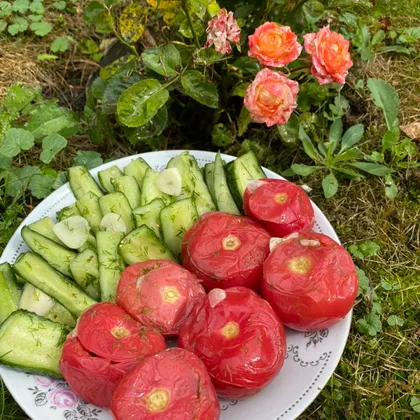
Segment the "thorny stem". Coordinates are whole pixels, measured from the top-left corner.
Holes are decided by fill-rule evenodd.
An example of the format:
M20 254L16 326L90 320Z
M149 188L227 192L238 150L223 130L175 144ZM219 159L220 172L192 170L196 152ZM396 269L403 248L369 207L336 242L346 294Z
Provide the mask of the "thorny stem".
M190 27L196 44L197 48L200 48L200 43L197 34L193 25L193 23L191 15L187 4L187 0L182 0L182 9L183 9L185 13Z

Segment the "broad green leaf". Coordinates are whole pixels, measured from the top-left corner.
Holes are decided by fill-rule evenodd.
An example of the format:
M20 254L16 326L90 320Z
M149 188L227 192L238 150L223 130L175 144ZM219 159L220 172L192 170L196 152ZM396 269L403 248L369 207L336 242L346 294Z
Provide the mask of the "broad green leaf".
M393 284L384 279L382 279L381 282L381 286L384 290L388 291L393 290L399 290L401 289L401 285L397 283L395 283Z
M99 48L97 44L93 40L86 38L82 38L79 42L78 47L81 53L84 54L90 55L99 52Z
M385 132L382 138L382 152L386 151L387 150L393 150L398 141L400 136L399 129L400 128L396 127L392 130L388 130L390 131Z
M77 115L66 108L60 107L53 101L48 101L38 107L31 113L29 121L26 123L25 128L33 133L36 139L38 139L53 133L58 133L67 138L77 133L80 129L80 122Z
M388 317L387 320L388 325L393 326L403 326L404 322L404 320L400 317L396 315L392 315Z
M406 28L404 29L404 33L399 36L398 40L402 43L413 43L417 42L420 38L420 27L412 27L410 28Z
M369 79L367 83L369 89L373 99L375 105L379 107L383 110L388 129L391 130L398 127L399 99L398 95L394 87L387 83L381 79Z
M348 247L348 249L349 253L355 258L362 260L364 259L364 255L363 254L357 245L353 244Z
M13 160L11 157L7 157L2 155L0 155L0 169L9 169L11 165Z
M0 154L7 157L14 157L18 155L22 150L27 150L31 149L34 144L34 137L32 133L24 129L20 128L9 128L6 132L2 143L0 147Z
M377 254L380 250L380 246L375 242L371 241L366 241L362 243L359 246L360 251L362 252L364 257L369 257L377 255Z
M398 193L398 188L391 174L387 174L386 176L385 174L385 184L386 182L385 191L385 195L391 200L395 199Z
M62 0L58 1L55 1L54 4L53 3L55 9L60 10L65 10L66 6L66 1Z
M310 166L302 164L293 164L292 163L291 168L295 174L302 176L308 176L317 171L323 168L319 166Z
M374 336L382 330L382 323L378 315L374 313L369 313L369 314L364 317L365 318L360 319L356 322L356 326L360 333L367 334L367 335Z
M41 0L33 0L29 8L32 13L40 15L44 14L45 10Z
M353 162L355 163L350 163L348 164L359 169L372 175L379 176L384 176L389 173L393 172L394 171L390 168L386 166L379 164L375 163L359 162Z
M11 197L16 198L20 197L26 189L33 175L40 173L40 168L33 166L26 166L19 168L14 168L8 171L5 181L5 191L7 195Z
M133 55L129 55L120 58L100 70L100 78L105 81L109 80L117 74L124 72L128 75L136 68L136 57Z
M249 74L253 75L257 73L260 69L260 66L258 62L254 59L253 58L244 56L237 59L232 65L235 68L239 69L244 74Z
M40 21L42 22L35 22L30 25L30 29L35 33L35 35L42 37L48 34L52 31L53 27L54 26L50 23L45 21Z
M344 134L342 138L342 139L340 154L343 150L351 148L354 145L360 141L363 136L364 132L364 125L362 124L356 124L348 129Z
M253 122L252 121L248 110L243 106L240 113L237 124L238 126L238 136L242 138L243 134L247 131L249 124Z
M52 133L44 138L42 142L42 151L40 157L41 161L47 164L50 163L57 153L63 149L67 146L67 141L64 137L57 133Z
M187 0L187 6L190 12L194 13L194 14L202 20L203 20L206 14L207 9L209 1L207 0Z
M23 14L24 13L28 11L30 5L29 0L14 0L13 3L12 7L13 11L18 12Z
M225 61L226 57L212 48L205 48L199 50L197 55L195 58L195 60L197 64L201 64L207 66L221 61Z
M324 192L324 197L328 199L334 196L336 193L338 189L338 182L333 173L331 173L325 177L322 181L322 185Z
M230 129L224 124L223 123L219 123L214 125L212 132L212 141L215 146L225 148L223 147L228 147L230 145L235 141L235 137L232 133Z
M369 278L368 278L363 270L357 267L356 271L358 275L358 285L359 285L357 297L363 294L367 294L370 290L370 285Z
M46 174L36 174L31 177L28 187L31 192L33 196L39 199L45 198L52 192L56 177Z
M415 412L420 413L420 398L416 396L412 396L410 400L410 405L411 407Z
M51 51L56 53L57 52L64 52L68 50L69 48L69 41L68 37L64 36L65 37L59 37L54 40L51 45L50 48Z
M210 17L213 17L217 15L220 11L220 7L217 2L217 0L209 0L207 8L208 14L209 12Z
M282 142L287 146L296 147L299 142L299 120L296 114L293 113L285 125L277 125L277 129Z
M117 103L121 95L130 87L141 80L141 76L137 73L133 73L129 76L126 76L123 72L113 77L108 83L105 88L103 92L102 99L102 113L106 115L111 115L116 113L117 107Z
M384 155L385 154L375 151L370 154L369 157L373 162L379 163L383 163L384 161Z
M133 3L124 8L121 15L119 19L119 28L121 35L125 41L133 43L137 42L143 34L145 29L144 22L146 19L145 13L146 15L147 9L142 5Z
M120 97L117 104L117 112L119 120L125 125L129 127L139 127L144 125L152 119L156 115L158 111L166 102L169 98L169 91L155 79L148 79L139 82L127 89Z
M28 14L28 19L32 22L39 22L43 19L43 15L38 15L30 14L29 16Z
M88 168L88 169L92 169L98 166L103 164L103 160L100 154L100 153L93 151L78 151L74 159L74 165L77 166L84 166Z
M1 33L6 29L8 24L6 20L2 19L0 19L0 33Z
M7 17L13 12L13 8L10 2L4 1L0 1L0 18Z
M232 97L233 96L245 97L246 91L250 84L249 82L244 82L246 83L242 83L235 87L232 93Z
M219 98L217 89L215 85L205 79L203 75L199 71L195 70L190 70L185 72L181 78L181 83L187 94L198 102L211 108L218 108L219 102Z
M8 26L8 33L14 36L15 35L19 33L23 32L27 30L29 25L27 21L27 20L22 17L13 17L12 21L13 23Z
M181 68L182 64L181 56L179 52L176 47L172 43L162 47L157 47L146 49L141 55L143 62L146 66L154 71L159 74L167 77L172 76L176 76Z
M28 88L16 83L8 90L7 96L3 99L3 104L9 112L20 112L24 108L32 101L40 99L40 88Z
M315 148L315 147L312 141L307 134L301 124L299 127L299 138L301 141L306 154L312 159L316 162L321 162L322 160L319 155Z
M376 45L383 41L384 40L386 35L384 31L382 30L380 30L373 36L372 41L372 45Z
M346 150L333 158L332 162L335 164L339 162L354 160L358 159L362 155L361 151L355 148L348 150Z
M339 143L340 143L343 131L343 127L342 120L341 118L337 118L333 123L330 128L329 135L329 140L328 155L331 156Z
M139 143L147 139L160 135L166 127L168 119L168 114L167 107L163 106L157 113L149 122L144 125L140 127L132 128L127 127L125 130L128 140L134 145Z

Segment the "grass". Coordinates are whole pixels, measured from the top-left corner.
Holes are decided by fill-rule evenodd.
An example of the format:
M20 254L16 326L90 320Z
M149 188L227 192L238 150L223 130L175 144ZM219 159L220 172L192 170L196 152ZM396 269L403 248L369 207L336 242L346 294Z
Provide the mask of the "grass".
M383 181L372 177L360 182L342 183L335 198L327 201L323 198L319 178L304 179L313 189L311 196L330 220L344 246L370 241L376 242L381 248L376 255L356 261L369 278L371 289L358 297L355 306L351 332L342 358L332 378L319 396L300 418L301 420L324 419L376 419L395 420L420 418L410 405L413 397L420 394L420 208L420 171L399 172L397 179L401 192L393 202L385 198ZM369 77L380 77L393 84L398 91L401 99L400 123L406 124L420 120L420 57L409 58L401 55L378 55L372 63L357 62L351 73L350 84ZM48 63L39 67L36 73L25 70L25 66L40 52L41 46L21 43L5 46L3 57L10 57L10 68L22 69L16 77L26 78L27 83L40 83L52 77L51 93L68 96L69 86L57 77L58 65ZM363 94L348 98L352 104L350 122L361 121L370 126L368 142L377 143L383 128L383 116ZM14 209L5 210L0 202L0 250L22 219L37 204L29 198L22 203L16 203ZM420 26L420 3L416 0L376 1L387 6L394 21L401 26ZM0 380L0 420L19 420L28 418L15 402ZM358 322L370 312L374 303L383 328L373 337L358 331ZM58 168L67 168L77 150L97 147L86 143L85 136L72 139L70 152L59 155L56 161ZM70 71L82 87L90 71L95 70L95 64L78 57ZM113 150L107 146L100 149L104 158L117 158L135 152L128 146L119 144ZM404 323L399 326L388 324L391 315L398 315ZM0 96L5 82L0 69Z

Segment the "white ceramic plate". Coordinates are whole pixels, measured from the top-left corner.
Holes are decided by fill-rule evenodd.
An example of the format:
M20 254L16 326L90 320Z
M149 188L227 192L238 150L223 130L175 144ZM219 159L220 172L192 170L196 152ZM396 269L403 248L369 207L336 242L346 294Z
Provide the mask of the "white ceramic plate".
M280 373L270 385L260 393L244 401L221 401L222 420L278 420L295 419L309 406L325 385L337 366L345 346L350 328L351 312L346 318L329 329L308 333L297 332L287 329L287 357ZM113 416L107 411L85 403L72 392L64 381L24 373L0 366L0 373L6 385L17 402L33 420L110 420ZM73 204L75 199L67 183L53 193L35 208L16 231L7 246L0 260L13 263L20 254L28 250L20 235L22 226L36 221L43 217L48 216L54 219L57 211L66 206ZM116 165L123 169L131 160L141 156L156 170L162 170L170 159L182 151L178 150L146 153L141 155L126 157L103 165L92 170L92 174L96 179L98 171ZM315 231L323 233L338 241L337 236L332 227L318 207L313 204L316 218ZM196 158L200 166L215 160L215 152L190 151ZM272 171L264 170L269 178L282 178ZM235 157L223 155L225 161L231 161Z

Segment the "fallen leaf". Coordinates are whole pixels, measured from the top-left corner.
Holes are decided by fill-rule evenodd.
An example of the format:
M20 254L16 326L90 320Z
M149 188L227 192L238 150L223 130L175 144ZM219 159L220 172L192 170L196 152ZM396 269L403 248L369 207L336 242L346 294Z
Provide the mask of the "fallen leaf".
M413 140L418 141L420 141L420 122L416 122L409 124L401 126L400 127L400 128L407 136Z

